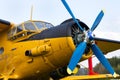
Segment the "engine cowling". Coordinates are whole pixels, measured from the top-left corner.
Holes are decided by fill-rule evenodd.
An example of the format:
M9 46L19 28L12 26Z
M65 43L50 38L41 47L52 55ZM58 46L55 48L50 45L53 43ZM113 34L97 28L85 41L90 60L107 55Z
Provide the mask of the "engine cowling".
M77 47L77 44L81 43L83 40L85 36L78 26L73 20L74 19L69 19L61 23L61 25L67 25L68 27L69 32L68 30L68 32L71 36L73 40L75 47ZM90 46L88 43L85 51L82 57L82 60L87 59L92 56L92 51L90 50ZM89 30L89 27L84 23L78 19L77 19L83 29L88 30ZM69 23L70 23L70 24L69 25Z

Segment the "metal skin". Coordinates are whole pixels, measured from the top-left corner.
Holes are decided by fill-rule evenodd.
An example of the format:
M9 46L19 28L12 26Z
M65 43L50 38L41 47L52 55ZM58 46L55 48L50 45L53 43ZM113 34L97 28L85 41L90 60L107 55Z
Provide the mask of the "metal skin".
M4 52L0 54L0 79L5 79L5 80L8 80L8 79L24 79L27 80L27 79L30 80L31 79L33 80L38 78L41 79L42 75L45 79L49 77L48 74L52 71L60 67L65 66L68 64L69 60L74 50L75 50L75 42L74 42L74 36L72 37L72 26L76 24L75 22L73 22L73 20L70 19L67 22L64 22L58 26L49 28L39 32L37 30L36 32L27 36L23 36L24 38L21 37L15 38L15 39L12 39L12 37L8 38L8 32L11 31L13 27L16 27L12 25L9 25L10 29L8 29L0 33L0 47L4 48ZM82 60L89 58L92 55L92 53L88 53L88 55L85 54L85 55L83 55ZM24 33L25 31L24 30L21 32L14 35L13 38L18 35ZM81 25L84 25L86 27L87 30L87 27L81 22ZM44 75L48 76L48 77L46 77L46 78L44 77ZM25 24L26 22L21 24ZM34 22L34 21L31 21L31 22ZM46 34L48 34L47 36Z

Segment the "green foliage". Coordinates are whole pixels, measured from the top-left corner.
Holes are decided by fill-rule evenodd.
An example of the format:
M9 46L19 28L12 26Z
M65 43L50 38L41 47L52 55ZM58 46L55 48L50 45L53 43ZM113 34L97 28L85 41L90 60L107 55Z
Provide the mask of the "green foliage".
M116 73L120 74L120 57L115 57L108 59L109 61ZM105 74L109 72L103 67L104 66L100 63L98 64L94 67L94 71L98 73Z

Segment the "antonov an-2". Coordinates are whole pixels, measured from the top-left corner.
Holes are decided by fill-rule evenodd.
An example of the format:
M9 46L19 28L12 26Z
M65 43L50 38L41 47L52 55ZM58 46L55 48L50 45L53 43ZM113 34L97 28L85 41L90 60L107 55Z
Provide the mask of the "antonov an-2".
M30 20L22 23L18 25L14 25L13 23L0 19L0 79L7 80L47 80L51 77L55 79L58 79L62 77L76 73L78 64L77 63L84 60L89 58L90 57L94 54L100 61L103 65L115 78L117 74L111 66L107 59L105 58L103 54L119 49L120 49L120 41L108 40L109 39L96 38L92 32L93 32L101 20L104 14L102 10L99 14L91 28L91 29L84 23L78 19L76 19L65 0L61 0L66 8L72 17L72 19L69 19L56 26L54 26L50 23L42 21L38 21Z

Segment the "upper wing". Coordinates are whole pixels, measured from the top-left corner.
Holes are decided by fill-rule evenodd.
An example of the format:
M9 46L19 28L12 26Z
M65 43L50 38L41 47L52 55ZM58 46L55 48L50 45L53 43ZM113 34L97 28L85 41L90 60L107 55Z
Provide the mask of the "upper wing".
M11 26L12 28L12 23L9 22L4 20L0 19L0 32L4 31L5 30L10 28Z
M103 52L105 54L112 51L120 49L120 41L111 40L107 39L99 38L95 38L96 43Z

